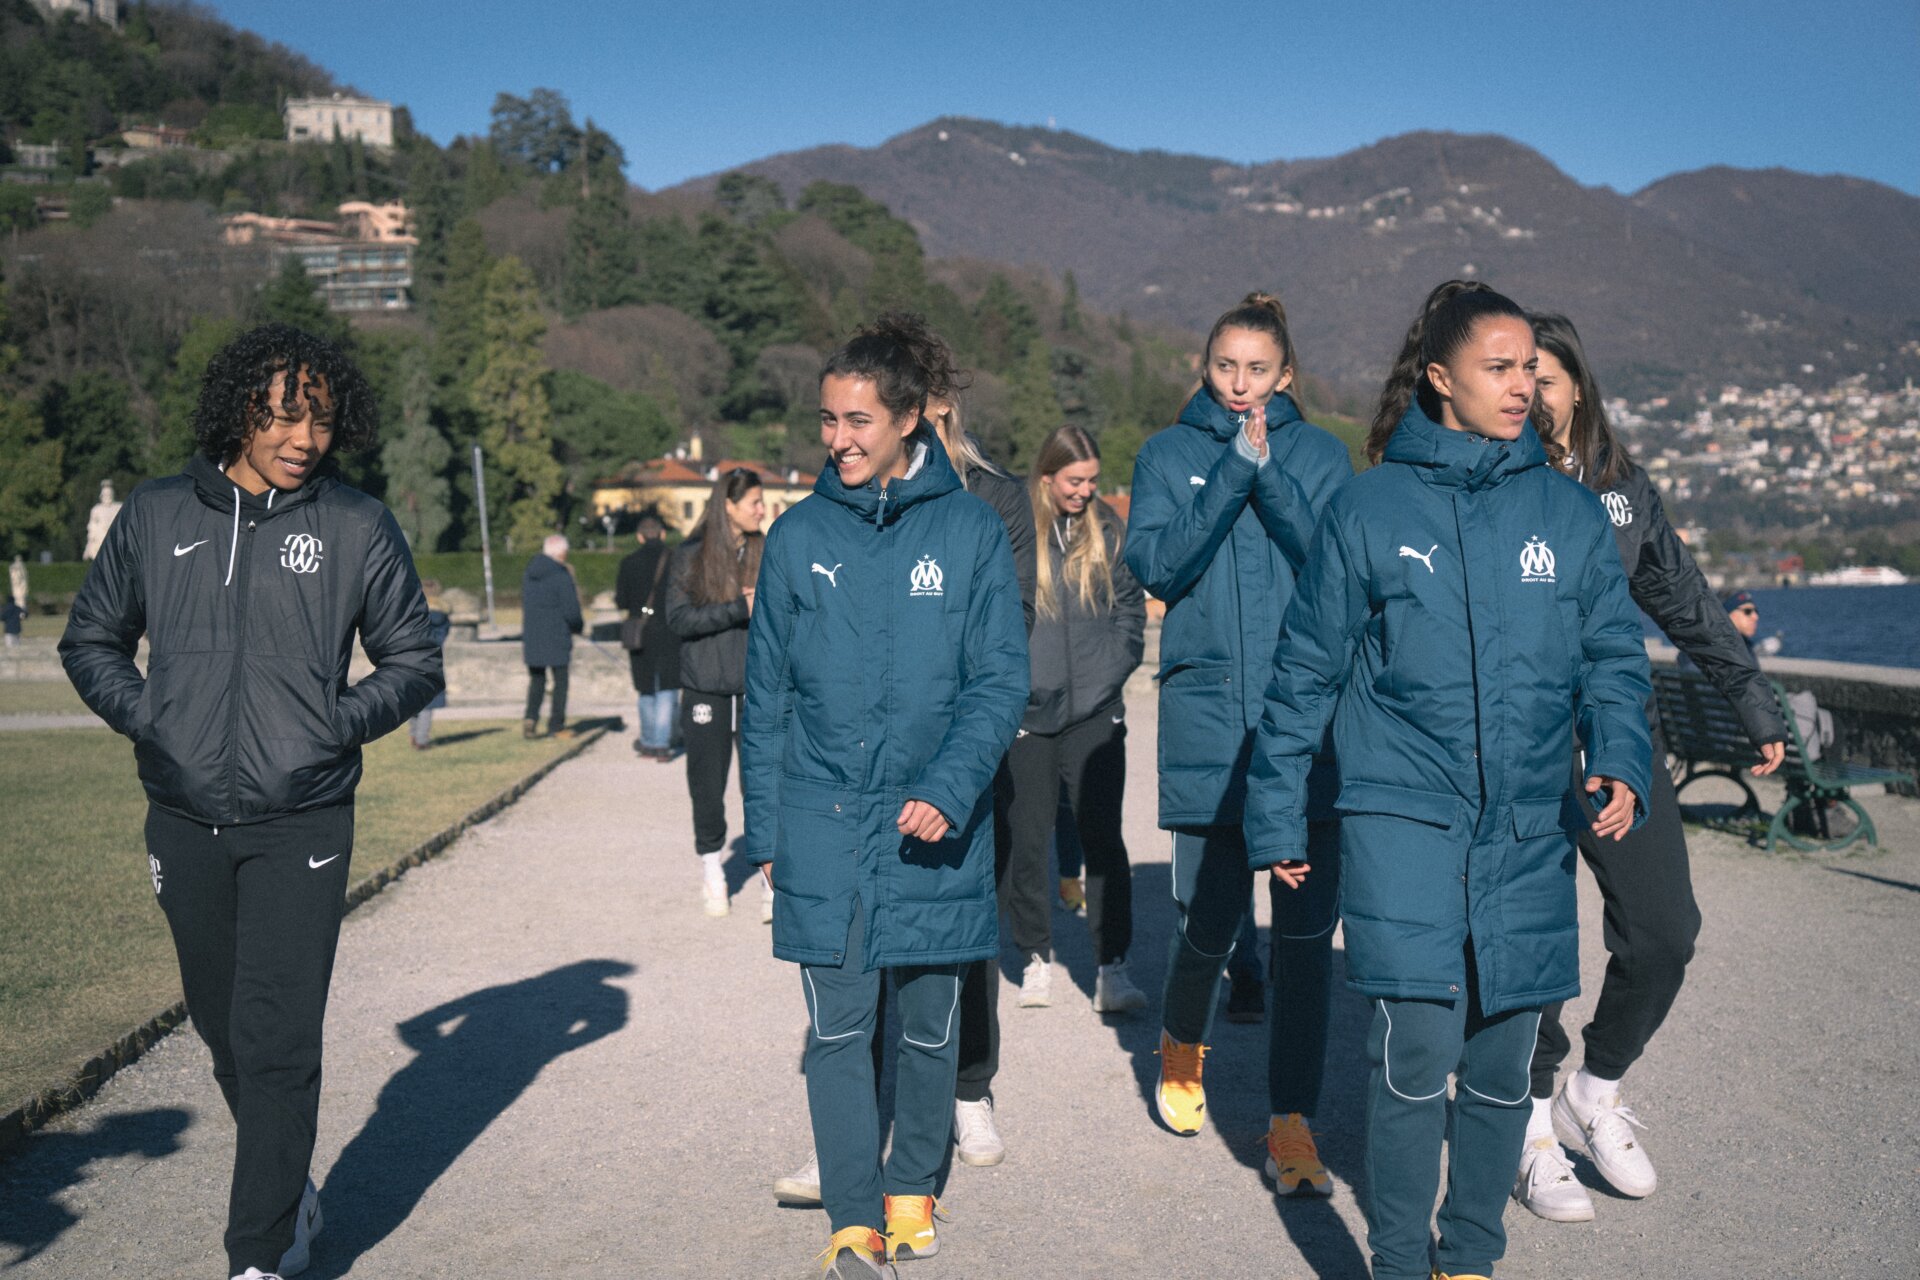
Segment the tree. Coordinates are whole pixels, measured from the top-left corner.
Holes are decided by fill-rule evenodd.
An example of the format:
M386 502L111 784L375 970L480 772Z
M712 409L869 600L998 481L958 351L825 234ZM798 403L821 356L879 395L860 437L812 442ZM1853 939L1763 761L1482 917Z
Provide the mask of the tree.
M787 211L785 195L777 183L764 177L739 171L733 171L723 176L716 185L715 202L738 222L757 228Z
M1026 356L1033 341L1040 336L1040 328L1032 308L1018 293L1004 275L996 273L989 280L985 290L974 308L974 318L982 353L982 365L997 372L1007 372Z
M627 185L622 170L623 159L616 142L587 121L580 172L581 195L568 222L561 304L570 316L631 301L637 291L638 250L627 202Z
M553 89L535 88L526 100L504 92L497 95L491 111L489 141L502 160L516 162L539 173L562 172L572 164L581 144L581 132L574 124L566 97Z
M1062 408L1053 384L1051 351L1043 339L1036 337L1030 341L1024 357L1012 372L1010 383L1011 400L1008 413L1013 466L1023 472L1030 468L1047 434L1062 423Z
M381 459L387 482L387 501L415 554L435 551L451 520L446 472L453 455L452 447L435 424L432 415L432 379L425 354L414 348L401 357L400 431L383 446Z
M283 260L280 272L254 299L249 311L249 321L255 324L282 323L342 345L350 345L350 331L344 320L329 310L298 256L289 253Z
M192 420L205 370L212 357L238 334L238 323L223 317L202 316L194 319L176 352L156 398L158 413L155 427L149 437L146 455L146 468L148 475L170 475L182 468L194 452L196 443Z
M589 376L569 370L555 370L550 379L554 442L576 490L628 463L661 455L676 433L660 403L647 394L623 392Z
M469 217L456 224L447 239L445 280L433 297L431 312L437 339L434 352L434 370L437 382L444 387L463 389L484 340L483 327L486 288L494 261L487 248L480 223Z
M1076 334L1083 331L1084 322L1080 306L1080 296L1075 273L1069 269L1064 275L1064 295L1061 308L1060 321L1060 328L1063 333Z
M562 470L550 447L551 412L546 389L546 373L539 344L546 327L532 274L516 257L504 256L488 272L481 324L483 340L470 394L487 460L498 473L499 487L490 490L500 507L508 550L531 548L556 527L555 503L561 492Z
M0 558L31 554L65 537L66 504L62 492L62 446L59 441L45 439L40 421L27 402L0 395Z
M123 498L145 474L146 436L134 416L127 387L118 377L92 370L65 381L49 382L40 393L38 411L48 438L59 442L63 449L63 503L68 514L67 544L58 551L64 557L84 545L85 521L103 481L112 481Z

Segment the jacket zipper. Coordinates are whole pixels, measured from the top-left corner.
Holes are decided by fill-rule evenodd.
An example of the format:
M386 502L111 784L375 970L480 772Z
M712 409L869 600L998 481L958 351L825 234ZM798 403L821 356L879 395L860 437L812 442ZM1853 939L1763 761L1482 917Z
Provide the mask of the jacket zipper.
M228 738L229 816L234 819L239 818L238 779L238 736L248 620L247 600L251 563L251 534L256 530L256 520L247 519L243 531L247 537L249 554L240 558L234 607L238 615L238 626L231 679L228 692L230 704Z

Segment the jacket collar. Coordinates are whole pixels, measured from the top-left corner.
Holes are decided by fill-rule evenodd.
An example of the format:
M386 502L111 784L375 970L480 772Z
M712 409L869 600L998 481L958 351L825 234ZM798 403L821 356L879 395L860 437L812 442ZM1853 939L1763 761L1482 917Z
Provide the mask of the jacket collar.
M1189 399L1177 420L1182 424L1194 427L1224 443L1230 441L1243 425L1203 386ZM1274 393L1267 403L1268 430L1270 434L1302 419L1296 403L1286 391Z
M1382 461L1417 467L1423 479L1432 484L1475 491L1496 485L1513 475L1546 464L1546 454L1530 421L1524 425L1521 435L1513 441L1501 441L1447 428L1432 421L1415 402L1409 406L1388 442Z
M272 516L308 503L339 483L337 473L331 459L324 459L313 476L296 491L269 490L257 496L241 489L228 478L220 467L200 453L195 453L182 472L192 479L200 501L223 514L234 511L236 506L249 512Z
M837 469L830 461L820 471L813 492L842 506L879 526L897 519L907 508L961 488L960 481L936 433L924 421L906 441L912 461L907 476L891 481L883 490L877 479L852 490L841 484Z

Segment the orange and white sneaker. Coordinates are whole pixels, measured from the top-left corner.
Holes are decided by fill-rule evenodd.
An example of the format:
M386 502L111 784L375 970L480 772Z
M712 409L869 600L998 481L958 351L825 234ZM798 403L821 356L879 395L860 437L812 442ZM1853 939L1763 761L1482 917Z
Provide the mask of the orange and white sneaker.
M936 1214L944 1220L945 1214L931 1195L889 1195L884 1197L886 1224L886 1241L889 1260L899 1262L931 1257L938 1252L938 1240L934 1222Z
M1184 1136L1196 1135L1204 1125L1206 1103L1202 1080L1202 1061L1209 1047L1203 1044L1177 1042L1163 1030L1160 1042L1159 1056L1162 1060L1155 1096L1160 1117L1173 1131Z
M886 1243L883 1236L868 1226L847 1227L834 1233L826 1249L820 1256L823 1274L833 1280L873 1280L877 1277L887 1280L897 1280L897 1273L886 1261Z
M1268 1153L1264 1173L1275 1185L1277 1193L1284 1196L1332 1196L1331 1177L1318 1155L1313 1135L1304 1116L1298 1112L1272 1116L1266 1141Z

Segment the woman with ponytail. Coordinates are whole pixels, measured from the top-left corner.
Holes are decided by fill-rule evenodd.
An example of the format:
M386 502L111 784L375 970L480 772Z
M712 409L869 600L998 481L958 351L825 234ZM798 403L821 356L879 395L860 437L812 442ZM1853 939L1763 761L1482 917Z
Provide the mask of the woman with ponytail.
M1601 841L1582 831L1578 843L1603 897L1610 959L1592 1021L1583 1029L1584 1061L1555 1094L1555 1077L1570 1048L1558 1001L1547 1006L1540 1021L1532 1068L1532 1110L1513 1196L1535 1214L1556 1221L1591 1221L1593 1201L1572 1171L1561 1142L1586 1153L1613 1188L1632 1198L1652 1194L1657 1177L1638 1134L1641 1122L1623 1102L1620 1081L1658 1030L1679 992L1701 922L1691 885L1684 831L1671 778L1654 769L1646 824L1619 842ZM1538 313L1530 317L1539 355L1535 418L1550 460L1602 498L1634 603L1719 687L1734 708L1761 758L1754 774L1771 774L1783 758L1786 728L1773 693L1745 643L1665 516L1658 492L1615 436L1577 331L1565 316ZM1652 759L1663 762L1667 751L1657 723L1653 725Z
M823 1202L832 1223L824 1271L842 1278L893 1274L887 1259L930 1257L937 1249L932 1192L951 1133L961 968L997 953L990 785L1026 707L1028 662L1019 590L1003 524L990 506L963 490L944 447L924 419L932 377L921 353L930 335L918 317L888 314L830 355L821 375L821 438L830 455L811 500L787 511L767 537L750 627L741 750L748 858L762 867L776 894L773 953L799 965L809 1021L804 1063ZM880 984L891 978L899 1027L892 1148L882 1165L873 1040Z
M1090 434L1070 424L1051 431L1039 449L1029 487L1037 541L1036 622L1030 637L1031 690L1022 728L1010 752L1012 841L1004 885L1013 941L1028 963L1019 1004L1048 1004L1052 955L1048 843L1056 828L1062 784L1085 858L1086 899L1098 966L1093 1006L1100 1013L1124 1013L1144 1007L1147 998L1130 979L1125 965L1132 934L1131 873L1121 827L1125 774L1124 684L1143 658L1144 592L1120 557L1126 527L1096 495L1101 456Z
M1247 764L1284 611L1306 563L1312 533L1331 495L1352 474L1347 451L1335 437L1303 420L1288 391L1297 371L1294 348L1279 299L1255 292L1215 321L1205 346L1203 381L1173 426L1149 438L1136 460L1125 562L1148 591L1166 603L1159 667L1159 825L1172 832L1174 896L1178 910L1164 986L1157 1114L1177 1134L1199 1133L1206 1117L1202 1070L1223 971L1232 956L1253 885L1242 828ZM1269 1025L1269 1174L1282 1194L1328 1195L1332 1187L1307 1124L1317 1105L1324 1056L1334 903L1336 827L1316 808L1313 859L1325 873L1300 893L1273 882L1275 1003Z
M1330 502L1286 615L1252 761L1247 818L1248 860L1290 883L1310 884L1322 871L1311 849L1312 766L1330 722L1339 775L1341 906L1349 982L1375 1004L1369 1049L1365 1212L1377 1280L1488 1277L1506 1247L1502 1213L1527 1127L1530 1065L1542 1007L1578 992L1574 832L1589 823L1596 838L1616 841L1641 820L1640 798L1650 793L1647 658L1607 517L1597 498L1552 468L1528 418L1535 390L1536 346L1524 311L1484 285L1453 280L1433 291L1411 327L1383 394L1368 449L1382 463L1352 481ZM1581 788L1594 802L1584 813L1567 783L1568 746L1577 731L1584 748ZM1431 1228L1444 1142L1451 1143L1437 1243Z

